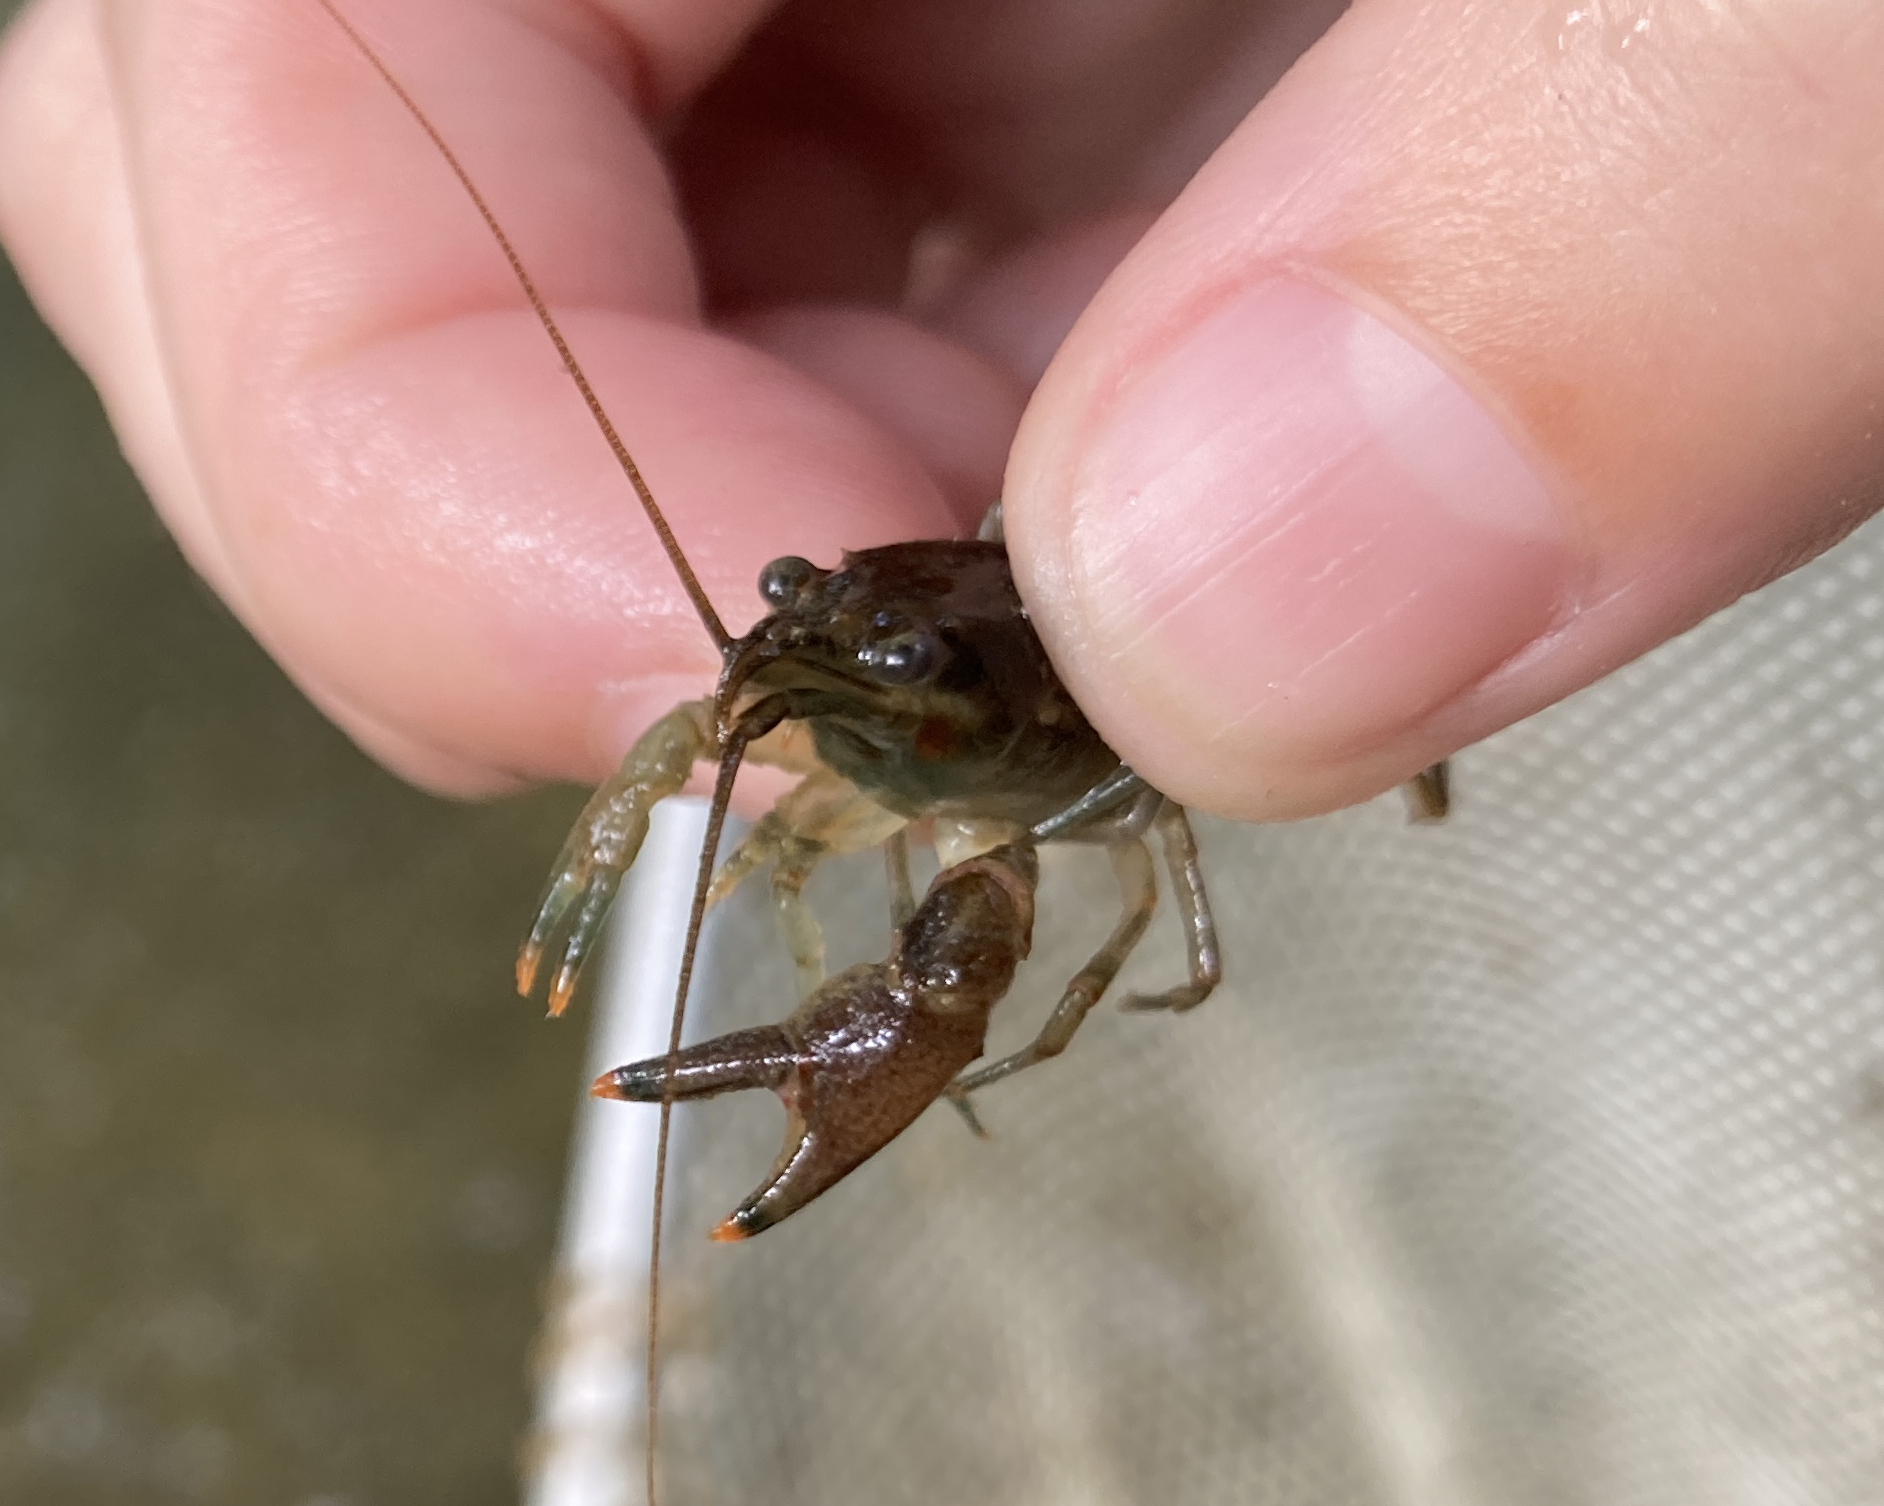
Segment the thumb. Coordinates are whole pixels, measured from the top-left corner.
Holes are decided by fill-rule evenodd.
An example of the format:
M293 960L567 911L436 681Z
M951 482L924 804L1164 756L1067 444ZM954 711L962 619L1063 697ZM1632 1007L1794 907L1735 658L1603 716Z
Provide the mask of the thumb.
M1615 0L1574 8L1511 0L1364 0L1327 35L1226 143L1106 284L1052 363L1016 440L1005 496L1017 577L1069 686L1125 760L1177 798L1241 817L1299 816L1361 798L1587 683L1830 544L1884 501L1884 10L1872 0Z

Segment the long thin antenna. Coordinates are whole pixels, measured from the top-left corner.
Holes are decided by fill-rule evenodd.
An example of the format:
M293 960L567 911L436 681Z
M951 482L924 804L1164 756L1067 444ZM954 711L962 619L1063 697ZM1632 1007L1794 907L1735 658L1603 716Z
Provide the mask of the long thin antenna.
M725 659L734 643L686 558L632 456L620 438L516 250L475 183L431 120L369 43L330 0L316 1L373 68L431 141L475 206L632 487L706 630ZM726 736L693 895L672 1014L656 1150L647 1290L645 1474L648 1506L657 1502L658 1412L658 1339L660 1252L676 1070L689 988L716 856L733 785L750 733L737 727Z
M719 767L702 846L675 995L664 1072L656 1150L647 1292L648 1299L645 1398L645 1469L648 1506L656 1503L656 1465L658 1449L658 1339L660 1252L664 1213L664 1199L675 1082L687 998L721 835L733 785L750 735L737 727L728 736Z
M317 0L421 127L463 187L502 252L541 325L546 332L642 506L699 617L723 656L733 641L696 576L636 464L605 411L546 304L493 211L437 128L364 37L342 14L333 0Z

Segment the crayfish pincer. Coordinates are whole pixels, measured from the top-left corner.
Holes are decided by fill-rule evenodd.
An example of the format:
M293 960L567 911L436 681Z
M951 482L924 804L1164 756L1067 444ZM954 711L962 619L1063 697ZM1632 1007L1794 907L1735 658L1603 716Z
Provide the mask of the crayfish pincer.
M941 873L896 936L887 961L851 967L823 984L780 1024L733 1032L684 1049L675 1058L655 1057L604 1073L593 1086L598 1096L642 1102L685 1101L748 1087L777 1091L789 1116L783 1150L766 1180L711 1232L715 1240L738 1240L765 1229L812 1200L886 1145L941 1095L981 1052L990 1015L1030 949L1038 860L1030 844L1006 844Z

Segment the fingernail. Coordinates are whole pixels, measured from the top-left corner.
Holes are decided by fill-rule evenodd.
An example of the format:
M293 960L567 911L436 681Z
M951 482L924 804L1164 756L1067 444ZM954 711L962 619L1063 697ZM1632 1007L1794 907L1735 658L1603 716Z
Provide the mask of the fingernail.
M1187 734L1279 759L1341 756L1401 731L1509 658L1549 626L1566 588L1570 561L1566 520L1522 457L1476 400L1423 353L1371 315L1316 286L1280 279L1237 294L1146 368L1133 374L1082 457L1072 492L1071 575L1095 642L1129 683Z

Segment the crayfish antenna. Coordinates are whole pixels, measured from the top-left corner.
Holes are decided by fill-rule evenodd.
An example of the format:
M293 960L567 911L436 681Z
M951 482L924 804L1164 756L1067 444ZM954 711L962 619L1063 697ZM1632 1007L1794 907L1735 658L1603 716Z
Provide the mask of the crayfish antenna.
M577 388L587 408L635 494L694 609L723 658L734 642L718 615L633 458L607 414L544 299L495 214L439 130L377 52L332 0L316 0L390 89L428 138L463 188L504 257L531 308Z
M721 757L696 876L672 1010L667 1050L659 1062L660 1092L649 1250L644 1388L645 1408L644 1454L646 1494L649 1506L656 1506L659 1439L659 1333L661 1253L676 1067L680 1056L686 1006L714 867L734 782L750 736L736 728L726 741Z
M735 644L686 557L638 467L607 414L542 295L491 207L437 127L361 32L344 15L335 0L315 0L417 123L462 187L509 266L528 303L577 388L588 411L631 486L687 596L724 662L731 659ZM661 1113L657 1145L648 1287L645 1462L647 1501L653 1506L657 1498L658 1421L657 1386L660 1251L673 1089L672 1074L678 1054L688 990L719 839L734 778L748 738L735 733L726 738L694 896L673 1009L668 1053L663 1060ZM587 940L577 939L551 985L550 1013L561 1013L573 989L575 969L600 920L599 909ZM520 992L527 994L536 980L547 936L534 932L518 959L516 978ZM578 932L589 917L587 906L578 920Z

